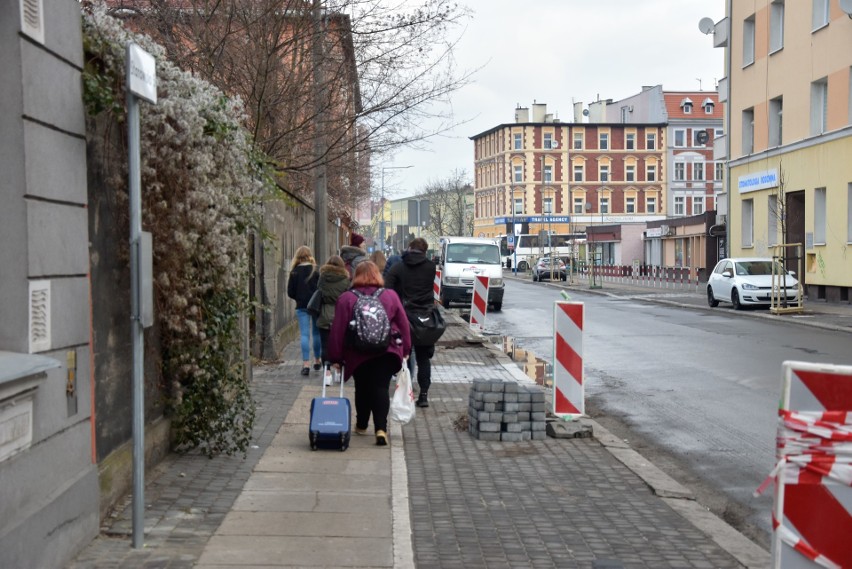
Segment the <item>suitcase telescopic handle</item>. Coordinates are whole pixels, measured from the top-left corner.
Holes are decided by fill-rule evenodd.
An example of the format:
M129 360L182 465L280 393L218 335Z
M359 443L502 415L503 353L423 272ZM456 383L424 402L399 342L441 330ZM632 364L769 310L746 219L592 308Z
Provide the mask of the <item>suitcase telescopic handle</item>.
M326 373L332 373L333 378L333 373L331 370L331 365L329 364L324 367L324 372L322 375L322 397L325 398L326 396L326 386L325 377ZM340 398L344 398L344 367L342 364L339 372L340 392Z

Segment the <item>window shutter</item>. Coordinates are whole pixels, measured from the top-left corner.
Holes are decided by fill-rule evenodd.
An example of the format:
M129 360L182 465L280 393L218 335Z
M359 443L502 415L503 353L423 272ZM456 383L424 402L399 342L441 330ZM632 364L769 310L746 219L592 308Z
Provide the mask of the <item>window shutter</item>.
M44 25L43 0L20 0L21 24L22 32L39 43L44 44Z

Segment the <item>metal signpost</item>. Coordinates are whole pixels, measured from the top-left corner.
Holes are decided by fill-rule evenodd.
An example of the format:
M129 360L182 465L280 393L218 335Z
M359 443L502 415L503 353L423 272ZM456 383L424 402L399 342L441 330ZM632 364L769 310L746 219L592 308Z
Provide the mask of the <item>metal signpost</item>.
M139 98L156 105L157 100L156 60L138 45L131 43L126 48L127 113L129 174L128 183L130 216L131 288L131 326L133 361L132 385L133 393L133 417L132 422L133 444L133 501L132 506L133 548L142 548L144 544L144 348L143 329L153 324L152 266L152 234L141 231L141 196Z

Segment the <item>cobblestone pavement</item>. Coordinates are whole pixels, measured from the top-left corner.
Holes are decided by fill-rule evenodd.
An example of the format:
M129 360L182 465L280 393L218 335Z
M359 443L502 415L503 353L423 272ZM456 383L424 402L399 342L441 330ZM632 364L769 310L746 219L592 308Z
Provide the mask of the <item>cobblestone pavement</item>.
M418 411L417 419L404 428L414 553L418 568L581 568L611 560L614 567L657 568L737 568L741 564L652 493L648 486L593 439L551 439L516 443L479 441L460 428L466 416L470 384L442 377L430 389L430 408ZM502 373L487 363L494 356L482 348L458 347L436 353L436 361L452 358L477 378L494 378Z
M418 409L415 420L403 428L403 452L409 498L402 519L410 519L414 566L421 568L581 568L604 567L643 568L740 568L736 559L652 492L647 484L595 439L549 439L516 443L480 441L469 436L464 426L471 382L476 378L524 379L496 350L483 347L456 316L436 351L429 409ZM146 490L146 536L144 549L131 549L130 501L105 523L102 534L79 555L69 568L187 568L195 565L249 479L303 388L319 378L313 373L308 381L299 375L298 345L292 343L284 352L284 362L256 366L252 388L259 407L253 445L246 457L220 457L212 460L196 453L171 456L149 474ZM294 566L293 553L282 550L277 567ZM350 460L355 449L322 458ZM407 547L407 539L392 543L395 548ZM393 500L388 487L387 505Z

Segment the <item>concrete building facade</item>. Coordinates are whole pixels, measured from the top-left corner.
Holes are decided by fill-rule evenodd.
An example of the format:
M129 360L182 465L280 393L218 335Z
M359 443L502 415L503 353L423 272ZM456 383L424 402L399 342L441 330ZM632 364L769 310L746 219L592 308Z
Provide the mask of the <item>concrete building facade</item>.
M716 25L714 45L725 48L730 76L720 85L728 98L730 169L730 251L733 256L781 256L784 250L789 269L800 271L809 299L849 302L852 288L852 257L847 253L852 239L852 127L852 21L837 1L790 2L761 0L751 3L728 2L727 18ZM799 247L781 247L798 243Z
M0 116L0 201L0 324L0 512L0 567L61 567L98 533L98 475L94 457L90 323L91 313L89 270L85 117L82 96L83 55L79 5L76 1L29 2L2 0L0 24L0 94L4 111Z

